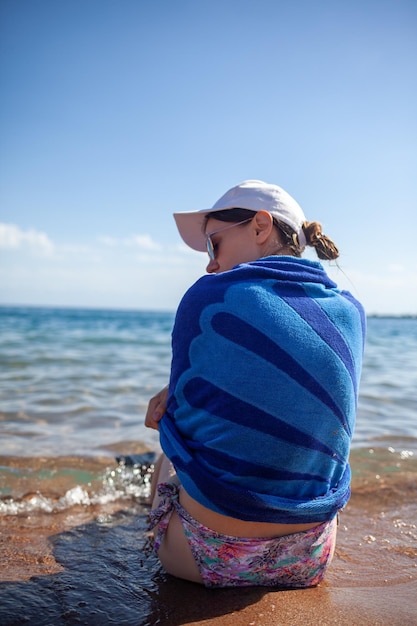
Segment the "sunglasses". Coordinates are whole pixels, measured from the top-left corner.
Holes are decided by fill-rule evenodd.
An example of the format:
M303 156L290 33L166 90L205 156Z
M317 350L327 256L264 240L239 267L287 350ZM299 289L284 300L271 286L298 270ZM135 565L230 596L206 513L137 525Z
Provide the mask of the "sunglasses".
M222 228L212 232L206 235L206 244L208 255L211 260L215 260L216 254L213 243L211 239L211 236L234 227L248 222L252 220L252 217L236 223L230 224Z

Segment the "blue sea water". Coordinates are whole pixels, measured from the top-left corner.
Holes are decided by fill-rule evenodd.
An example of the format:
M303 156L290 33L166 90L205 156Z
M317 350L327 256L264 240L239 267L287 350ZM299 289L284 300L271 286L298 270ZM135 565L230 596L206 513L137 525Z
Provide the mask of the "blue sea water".
M115 458L158 450L158 433L144 427L144 418L149 398L167 383L170 366L170 336L175 313L165 312L66 309L0 306L0 566L0 622L4 624L171 624L190 623L207 617L208 607L204 589L198 592L193 606L177 602L190 589L165 578L147 546L146 522L150 475L147 463L132 466ZM356 427L352 447L352 496L339 529L338 550L328 578L330 587L401 585L417 580L417 318L369 318Z
M108 445L123 440L141 440L151 444L157 439L154 433L143 427L145 410L150 396L167 383L170 363L170 336L173 320L172 313L96 310L21 308L2 307L0 311L0 400L2 439L2 453L22 456L66 454L97 455Z
M144 427L144 418L149 397L167 383L170 366L170 335L174 318L174 313L163 312L0 307L0 408L1 454L21 456L54 455L95 455L103 453L110 445L125 441L141 441L152 447L156 445L157 435ZM394 443L398 438L407 440L414 451L417 443L417 318L369 318L356 428L353 441L353 448Z

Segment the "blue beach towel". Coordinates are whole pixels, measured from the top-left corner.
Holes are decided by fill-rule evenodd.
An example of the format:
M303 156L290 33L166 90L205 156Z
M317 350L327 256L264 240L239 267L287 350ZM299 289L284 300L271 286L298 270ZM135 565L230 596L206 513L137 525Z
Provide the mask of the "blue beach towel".
M349 448L354 427L365 333L365 315L362 307L349 292L340 291L327 275L320 263L286 256L274 256L238 266L227 272L202 277L185 294L178 309L172 336L172 364L167 411L160 423L160 439L163 450L173 463L185 489L196 500L210 509L242 520L281 523L305 523L329 520L346 504L350 494Z

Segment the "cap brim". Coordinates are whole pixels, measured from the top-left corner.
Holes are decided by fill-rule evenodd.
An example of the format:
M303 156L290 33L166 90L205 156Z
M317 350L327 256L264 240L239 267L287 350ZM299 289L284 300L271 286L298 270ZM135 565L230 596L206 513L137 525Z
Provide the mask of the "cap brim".
M180 235L184 242L190 247L195 250L203 252L206 251L206 238L204 230L204 227L206 220L204 215L216 209L207 209L198 211L179 213L174 213L174 218Z

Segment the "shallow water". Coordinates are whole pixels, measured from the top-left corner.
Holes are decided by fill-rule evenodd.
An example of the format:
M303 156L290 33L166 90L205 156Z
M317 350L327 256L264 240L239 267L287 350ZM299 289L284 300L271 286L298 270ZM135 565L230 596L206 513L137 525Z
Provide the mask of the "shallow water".
M170 362L170 335L173 319L172 313L64 310L0 307L0 562L0 624L183 624L224 613L258 601L265 592L251 589L244 598L231 591L215 595L220 608L214 608L212 592L164 575L149 548L146 529L151 457L141 457L143 464L133 465L115 458L158 451L157 434L143 427L148 398L167 382ZM403 585L417 581L417 319L370 318L356 426L351 457L353 476L351 501L341 516L337 552L322 589ZM193 609L178 605L178 594L194 594L196 605Z

